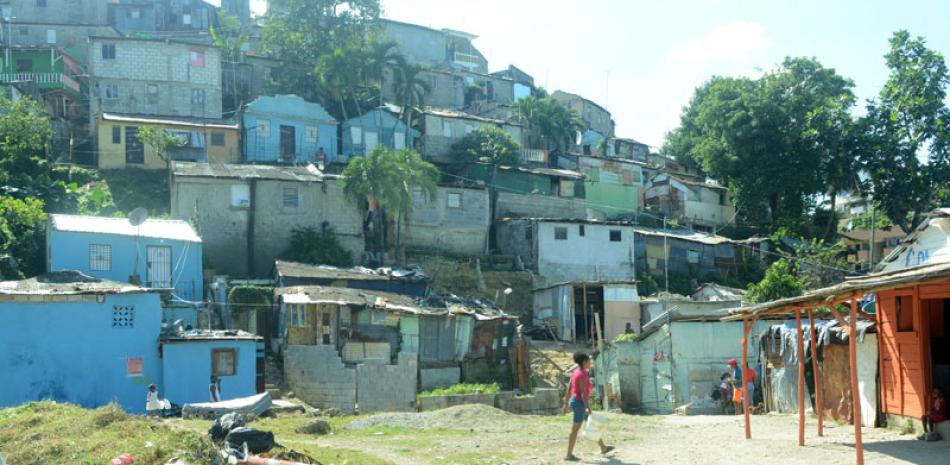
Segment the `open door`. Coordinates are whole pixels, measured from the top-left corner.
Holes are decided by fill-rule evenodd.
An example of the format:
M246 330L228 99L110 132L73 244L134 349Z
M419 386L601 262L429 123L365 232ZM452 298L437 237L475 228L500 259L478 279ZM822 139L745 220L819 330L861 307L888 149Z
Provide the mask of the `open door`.
M280 160L286 162L291 163L296 160L296 146L295 127L287 125L280 125Z

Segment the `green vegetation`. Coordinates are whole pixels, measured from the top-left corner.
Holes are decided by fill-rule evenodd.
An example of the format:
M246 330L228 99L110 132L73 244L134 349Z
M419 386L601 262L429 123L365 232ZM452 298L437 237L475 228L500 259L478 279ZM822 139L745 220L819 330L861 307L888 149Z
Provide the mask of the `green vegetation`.
M793 275L792 266L784 259L780 259L770 265L765 274L765 276L761 282L749 285L745 298L749 303L759 303L771 301L787 297L791 297L801 295L803 291L803 283Z
M170 211L170 198L167 173L159 170L123 169L119 170L100 171L100 176L107 186L118 211L126 214L139 207L146 208L152 217L160 217L167 216Z
M347 267L353 264L352 254L341 245L334 229L329 223L323 222L319 231L311 227L293 228L290 243L288 247L281 256L282 259L304 263Z
M45 270L45 235L47 214L43 211L44 204L41 200L33 198L19 199L0 195L0 256L6 256L0 258L0 278L22 278L28 276L33 276Z
M519 100L512 105L516 118L527 127L526 141L530 147L543 147L548 150L558 149L565 150L573 147L576 133L584 127L579 117L574 110L563 105L553 98L547 95L543 90Z
M620 334L615 337L612 342L616 344L617 343L621 343L634 342L638 335L631 333L623 333L625 334Z
M496 383L485 384L473 383L460 383L447 388L437 389L429 391L425 391L418 394L418 398L450 395L475 394L494 394L501 391L501 387Z

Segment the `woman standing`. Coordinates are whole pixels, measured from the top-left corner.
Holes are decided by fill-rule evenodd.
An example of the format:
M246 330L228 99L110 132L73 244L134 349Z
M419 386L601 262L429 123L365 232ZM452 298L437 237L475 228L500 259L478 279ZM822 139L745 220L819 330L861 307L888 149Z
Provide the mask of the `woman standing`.
M572 373L569 386L565 394L563 410L565 414L569 411L573 412L573 422L569 439L568 451L565 460L570 461L580 461L573 453L577 435L590 413L589 400L593 385L588 374L591 364L591 359L586 353L575 353L573 357L577 367ZM606 446L601 438L598 442L602 455L614 450L614 446Z

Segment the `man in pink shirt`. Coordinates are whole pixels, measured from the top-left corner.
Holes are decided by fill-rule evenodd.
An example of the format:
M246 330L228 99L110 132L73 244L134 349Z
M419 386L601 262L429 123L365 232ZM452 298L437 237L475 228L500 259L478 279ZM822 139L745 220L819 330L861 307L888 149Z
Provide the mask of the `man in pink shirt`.
M591 358L586 353L575 353L573 358L578 367L571 374L570 384L565 394L563 409L565 414L569 411L573 412L573 421L567 454L565 461L580 461L573 453L578 433L590 413L589 401L593 385L588 374L591 364ZM606 446L602 439L597 442L603 455L613 450L614 446Z

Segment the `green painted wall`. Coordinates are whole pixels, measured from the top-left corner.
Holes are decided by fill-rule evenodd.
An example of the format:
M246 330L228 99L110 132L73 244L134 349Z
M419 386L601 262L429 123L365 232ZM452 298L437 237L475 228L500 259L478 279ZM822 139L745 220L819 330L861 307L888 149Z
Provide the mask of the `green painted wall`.
M586 175L585 188L588 209L600 212L608 219L614 219L625 214L631 214L640 209L640 191L643 186L642 168L638 165L591 158L582 158L580 162L581 172Z

